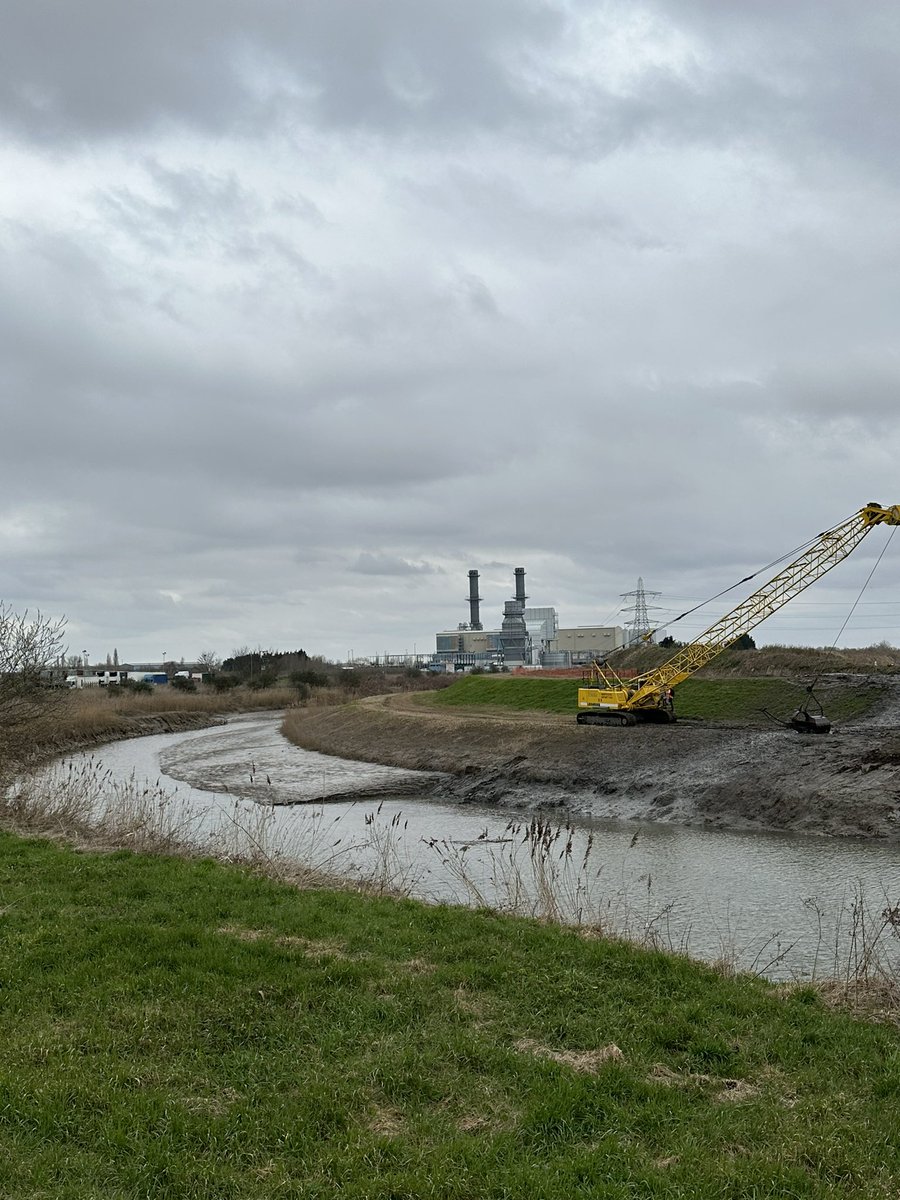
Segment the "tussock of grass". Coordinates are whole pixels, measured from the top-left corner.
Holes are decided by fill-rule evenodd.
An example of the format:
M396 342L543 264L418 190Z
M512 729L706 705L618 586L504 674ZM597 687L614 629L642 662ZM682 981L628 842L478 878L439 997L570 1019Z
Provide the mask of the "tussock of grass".
M798 707L808 701L806 688L800 684L777 678L746 679L689 679L676 688L676 708L680 718L770 723L763 710L785 719ZM568 679L513 676L477 676L467 675L445 690L422 697L423 701L441 707L493 706L497 708L522 712L535 711L573 715L577 712L577 691L581 682ZM843 721L864 716L876 706L882 694L877 687L826 682L817 688L816 693L832 720Z
M784 995L751 978L726 979L687 961L521 919L320 890L300 891L205 861L152 858L126 853L95 855L0 834L0 1195L80 1198L151 1195L200 1198L275 1196L466 1200L475 1197L763 1196L860 1197L895 1194L900 1172L894 1100L900 1088L900 1039L895 1031L830 1012L809 988Z

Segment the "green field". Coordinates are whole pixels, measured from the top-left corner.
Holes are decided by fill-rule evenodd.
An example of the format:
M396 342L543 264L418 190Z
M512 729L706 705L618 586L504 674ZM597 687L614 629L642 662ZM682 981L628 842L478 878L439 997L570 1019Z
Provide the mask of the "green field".
M781 679L765 678L717 680L688 679L675 690L677 715L682 718L704 720L737 720L771 724L762 709L783 720L807 699L805 688L799 684ZM466 675L447 688L428 697L438 706L463 707L485 705L522 711L540 711L575 715L579 681L568 679L513 676ZM873 710L882 693L875 687L839 687L828 685L815 689L828 715L835 722L858 718Z
M131 1197L201 1198L268 1197L368 1200L471 1200L651 1197L864 1197L896 1195L900 1172L895 1103L900 1093L900 1034L827 1010L809 986L786 994L751 978L729 979L680 958L640 950L524 919L325 891L301 891L211 862L86 853L0 834L0 1196L78 1200Z

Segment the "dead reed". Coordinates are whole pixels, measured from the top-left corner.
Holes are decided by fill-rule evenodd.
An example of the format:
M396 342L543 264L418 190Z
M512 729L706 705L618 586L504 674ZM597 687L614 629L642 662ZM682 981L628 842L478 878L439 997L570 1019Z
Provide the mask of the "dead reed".
M157 780L153 783L141 781L134 774L123 780L92 756L60 761L40 769L19 774L0 794L0 827L22 834L43 836L94 849L127 848L141 853L192 857L198 855L240 865L299 886L352 887L370 894L400 896L413 895L420 873L412 861L401 814L382 819L382 806L365 815L363 834L347 828L343 813L335 814L325 805L293 809L291 823L279 827L276 807L230 799L200 808L189 794L170 791Z
M0 801L0 818L5 828L28 833L36 833L98 848L128 848L147 853L182 853L188 851L194 841L192 831L199 823L199 815L189 812L157 782L153 785L141 782L133 776L125 780L118 779L93 757L80 763L70 760L40 771L21 775L7 788Z
M125 717L136 717L173 712L198 712L220 714L266 709L282 709L297 703L297 691L287 687L256 689L241 687L220 693L210 690L183 692L167 686L145 693L126 692L110 693L102 689L74 691L67 696L70 719L87 726L93 722L100 724L112 714Z
M153 731L148 722L161 719L170 728L191 717L216 719L232 714L257 710L282 710L297 703L297 692L289 688L252 689L237 688L225 693L203 690L193 693L180 692L170 688L163 688L147 693L114 692L98 689L89 691L74 691L56 695L48 719L31 722L25 737L19 739L15 754L7 755L7 763L0 762L0 777L10 762L34 763L65 750Z
M275 808L230 800L202 808L159 784L116 778L97 759L61 762L41 771L19 776L0 798L0 824L11 831L42 835L97 849L128 848L141 853L212 857L302 886L348 887L376 895L425 896L437 882L409 842L408 824L400 810L386 815L382 805L364 814L363 830L348 827L346 810L335 814L325 805L295 811L292 822L279 825ZM578 844L574 827L538 819L508 823L501 836L482 835L470 841L422 839L439 860L443 874L440 894L429 897L582 928L586 936L611 938L678 955L692 956L691 929L671 903L657 901L649 874L638 897L609 880L594 836ZM886 895L874 901L861 886L835 916L810 899L804 906L811 919L813 961L793 985L814 986L828 1002L871 1016L900 1021L900 903ZM715 967L725 976L747 973L784 979L793 944L772 933L741 940L725 926Z
M861 1014L886 1018L900 1023L900 901L884 892L879 898L868 894L861 883L857 883L851 896L841 908L836 918L826 915L817 901L809 899L804 902L815 926L817 953L810 980L827 1001Z

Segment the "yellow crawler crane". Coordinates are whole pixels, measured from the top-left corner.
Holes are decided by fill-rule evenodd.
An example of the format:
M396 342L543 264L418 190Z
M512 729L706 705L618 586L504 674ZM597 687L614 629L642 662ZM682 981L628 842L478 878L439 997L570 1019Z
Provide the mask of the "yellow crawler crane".
M633 725L639 721L660 723L674 721L673 689L782 607L848 556L875 525L900 525L900 505L885 507L872 501L846 521L819 535L803 553L763 586L662 665L634 680L623 681L606 664L592 663L590 685L578 689L578 724ZM831 729L829 720L800 708L791 719L790 726L802 732L826 733Z

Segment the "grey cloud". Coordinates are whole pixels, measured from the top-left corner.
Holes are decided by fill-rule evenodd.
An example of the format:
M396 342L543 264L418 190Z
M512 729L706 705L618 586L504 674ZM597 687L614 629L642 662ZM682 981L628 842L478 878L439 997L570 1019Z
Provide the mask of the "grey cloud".
M383 0L362 6L349 0L308 0L300 5L283 0L196 0L188 5L166 0L150 6L123 6L112 0L89 0L74 7L63 0L35 0L5 14L0 108L8 124L28 136L50 139L116 135L169 122L188 124L215 133L307 117L331 125L402 129L422 123L451 127L470 122L491 125L534 111L533 102L506 62L522 43L535 49L561 32L565 18L559 9L533 0L459 0L451 6L423 6L415 0Z
M607 156L624 147L672 142L783 147L811 163L838 152L890 175L896 171L900 138L893 116L900 102L900 18L887 3L851 8L841 3L725 5L703 2L671 4L666 0L604 6L599 27L596 6L552 0L457 0L455 4L424 6L416 0L385 0L363 5L347 0L289 0L162 1L152 6L123 6L111 0L87 0L76 7L62 0L33 0L6 13L0 60L0 119L23 137L76 143L84 137L115 137L183 125L217 135L319 128L427 138L457 133L502 132L575 158ZM599 48L613 41L617 29L650 16L669 32L694 38L697 50L688 64L637 61L629 88L613 87L601 63L588 72L566 58L578 29Z
M412 562L406 559L391 554L362 552L351 569L360 574L382 576L404 576L427 575L436 574L436 569L433 565L426 562Z
M252 192L242 186L233 174L223 177L196 169L183 171L165 170L158 163L148 162L148 175L161 195L157 201L124 187L110 189L99 197L99 211L131 237L157 251L175 239L184 244L208 239L211 233L225 221L233 232L235 223L244 228L251 224L256 214L257 202Z
M664 598L703 598L876 497L893 504L899 442L894 133L885 126L895 101L893 16L879 3L846 17L840 5L466 3L458 5L237 3L141 6L36 2L10 13L0 120L19 134L1 150L10 217L0 229L0 544L9 602L69 612L76 643L191 652L258 641L334 653L428 645L432 631L466 619L466 570L479 568L492 621L512 591L512 566L525 565L534 602L555 603L570 624L604 619L639 575ZM875 532L827 594L842 599L880 551ZM606 65L621 27L635 52L618 84ZM688 46L684 55L642 54L655 36ZM896 587L900 561L887 555L878 575Z
M892 341L888 344L853 346L829 356L789 362L774 371L768 383L780 411L820 420L838 420L871 428L884 418L893 421L900 410L900 353Z
M900 14L895 5L880 3L859 7L832 0L803 0L788 5L774 2L730 6L707 0L673 4L668 0L654 0L647 6L663 20L699 38L706 64L696 72L692 85L679 90L661 124L671 132L713 135L720 139L752 138L761 143L791 148L807 169L816 161L839 155L866 164L870 169L895 177L900 149L900 131L893 116L900 104Z

